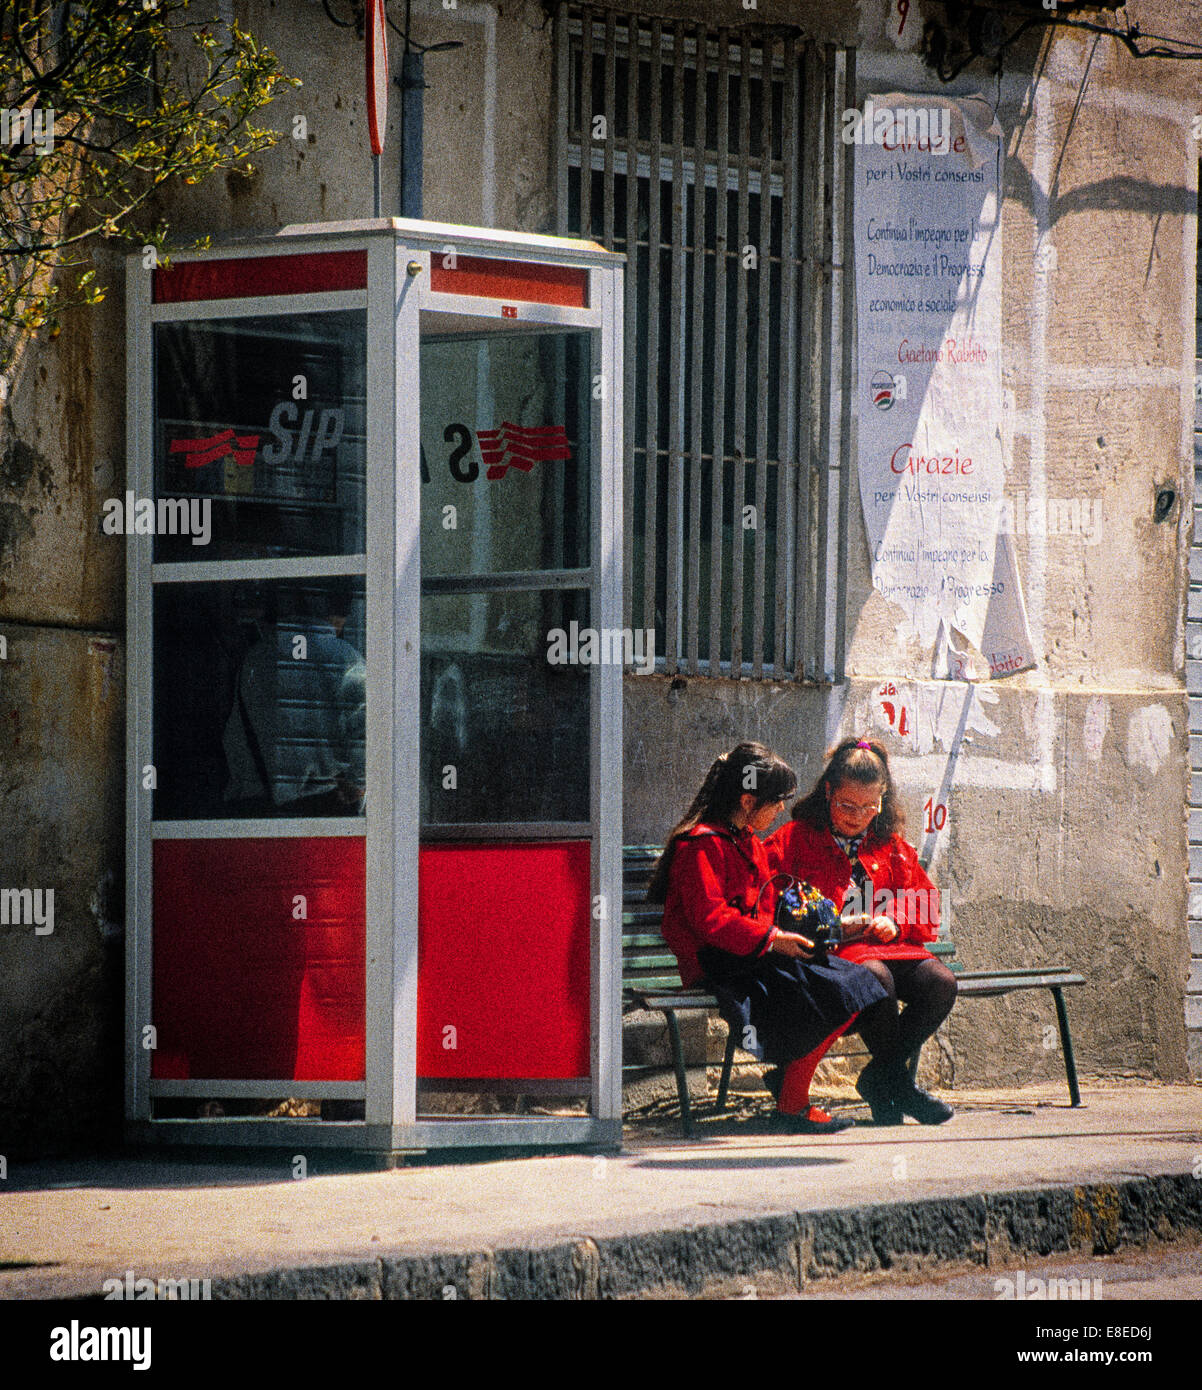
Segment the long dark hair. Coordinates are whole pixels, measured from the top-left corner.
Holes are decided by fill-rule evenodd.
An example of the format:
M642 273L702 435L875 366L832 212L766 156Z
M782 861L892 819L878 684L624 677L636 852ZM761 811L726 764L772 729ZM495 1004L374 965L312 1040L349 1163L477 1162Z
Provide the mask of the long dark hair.
M757 809L768 803L788 798L797 788L796 778L791 768L768 748L758 742L742 742L715 760L687 811L670 833L652 875L647 895L648 902L665 902L669 872L677 841L701 823L728 824L739 807L742 795L749 792L755 796Z
M870 829L879 839L888 839L893 833L902 833L906 817L899 803L890 770L887 751L882 742L853 735L844 739L827 753L827 765L810 793L795 804L792 810L792 818L823 829L832 827L826 787L833 791L847 782L868 786L884 783L881 810L870 823Z

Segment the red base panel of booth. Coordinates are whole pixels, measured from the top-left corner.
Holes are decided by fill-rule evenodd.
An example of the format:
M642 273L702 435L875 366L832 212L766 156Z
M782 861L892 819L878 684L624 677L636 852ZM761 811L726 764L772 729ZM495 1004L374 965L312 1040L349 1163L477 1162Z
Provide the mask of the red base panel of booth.
M153 1022L158 1036L150 1073L155 1079L360 1081L364 1079L365 1005L365 841L358 837L155 841L153 859Z
M588 1077L590 1069L590 844L585 842L423 845L419 853L418 1076L424 1078L563 1079Z

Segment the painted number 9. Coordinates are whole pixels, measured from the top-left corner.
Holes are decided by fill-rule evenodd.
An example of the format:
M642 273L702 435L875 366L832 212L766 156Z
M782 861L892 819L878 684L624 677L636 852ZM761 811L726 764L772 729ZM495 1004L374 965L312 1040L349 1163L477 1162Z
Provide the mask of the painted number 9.
M910 7L910 0L897 0L897 12L900 19L898 31L899 38L904 30L905 23L909 13Z

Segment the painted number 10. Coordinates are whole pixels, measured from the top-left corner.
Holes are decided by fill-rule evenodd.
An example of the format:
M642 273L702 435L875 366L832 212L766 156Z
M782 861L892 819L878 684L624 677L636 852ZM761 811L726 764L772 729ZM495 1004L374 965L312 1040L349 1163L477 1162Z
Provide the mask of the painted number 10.
M928 798L924 806L926 817L926 824L925 828L928 833L935 831L942 830L946 824L947 818L947 806L942 803L935 804L932 798Z

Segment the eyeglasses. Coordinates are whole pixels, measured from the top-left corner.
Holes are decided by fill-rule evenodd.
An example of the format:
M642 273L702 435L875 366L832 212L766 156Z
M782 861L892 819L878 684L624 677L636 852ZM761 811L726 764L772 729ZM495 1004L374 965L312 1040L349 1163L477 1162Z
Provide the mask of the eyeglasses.
M880 813L883 803L879 801L871 805L851 803L844 801L831 800L830 804L831 810L837 810L849 818L858 818L868 815L874 816Z

